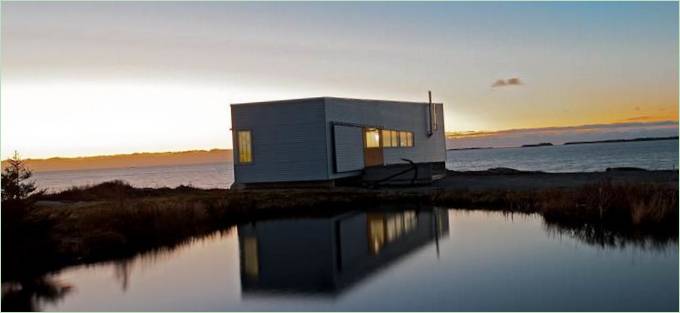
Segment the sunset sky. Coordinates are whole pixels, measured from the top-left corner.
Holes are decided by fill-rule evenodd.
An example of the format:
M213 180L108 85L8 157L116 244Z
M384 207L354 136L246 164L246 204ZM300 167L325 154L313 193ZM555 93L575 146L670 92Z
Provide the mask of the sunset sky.
M27 157L78 156L153 151L177 151L195 149L231 148L229 103L321 96L427 101L427 90L432 90L435 101L444 103L446 130L453 132L557 127L556 132L572 131L568 126L635 122L626 129L673 128L677 131L678 109L678 2L652 3L445 3L245 3L81 2L59 3L2 2L1 109L2 159L17 150Z

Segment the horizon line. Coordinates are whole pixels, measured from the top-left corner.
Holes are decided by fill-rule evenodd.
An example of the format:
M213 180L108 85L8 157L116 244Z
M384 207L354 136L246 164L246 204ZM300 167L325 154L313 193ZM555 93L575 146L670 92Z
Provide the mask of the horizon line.
M679 124L679 120L662 120L664 121L642 122L623 122L605 123L587 124L567 126L556 126L528 128L515 128L499 130L459 131L445 131L446 139L452 139L490 135L526 131L543 131L570 130L582 128L601 128L615 126L629 127L651 125L662 125ZM42 157L27 157L22 159L28 161L66 159L93 158L102 157L130 156L148 154L171 154L195 152L207 152L219 150L233 150L233 147L213 147L211 148L195 148L186 150L156 151L135 151L110 154L97 154L70 156L59 156L61 155ZM1 159L2 163L11 158L11 154ZM15 150L21 158L21 152L17 150Z

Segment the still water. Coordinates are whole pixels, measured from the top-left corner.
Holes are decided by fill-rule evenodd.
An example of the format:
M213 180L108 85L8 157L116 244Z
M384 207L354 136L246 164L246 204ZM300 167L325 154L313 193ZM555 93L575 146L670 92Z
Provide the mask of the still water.
M650 169L678 169L678 140L658 141L557 146L526 148L508 148L448 151L446 167L452 170L484 170L496 167L506 167L524 170L536 170L554 172L603 171L608 167L622 167L629 166ZM35 174L34 178L39 186L55 192L73 186L95 184L116 179L123 180L136 187L176 187L180 185L190 185L201 188L228 188L233 181L233 163L226 161L220 164L210 164L91 170L45 172Z
M454 170L484 170L496 167L507 167L522 170L537 170L551 172L603 171L609 167L637 167L651 170L678 169L678 140L670 140L610 143L548 146L524 148L506 148L450 151L447 155L447 168Z
M678 241L656 242L599 241L597 235L566 230L546 225L540 216L477 211L435 209L421 210L349 212L325 217L267 220L239 226L190 242L174 249L148 253L127 260L69 268L44 279L63 292L57 296L31 298L32 309L76 311L126 311L248 311L252 310L279 311L393 311L554 311L589 310L678 311ZM3 285L3 308L8 299Z

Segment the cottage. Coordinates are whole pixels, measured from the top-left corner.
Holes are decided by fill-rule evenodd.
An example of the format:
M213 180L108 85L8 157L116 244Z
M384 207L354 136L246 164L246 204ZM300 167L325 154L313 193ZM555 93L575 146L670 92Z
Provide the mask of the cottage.
M281 185L333 185L337 182L351 180L378 183L403 183L428 182L443 176L446 156L443 111L442 103L370 100L325 97L264 102L231 104L231 112L234 148L234 187Z

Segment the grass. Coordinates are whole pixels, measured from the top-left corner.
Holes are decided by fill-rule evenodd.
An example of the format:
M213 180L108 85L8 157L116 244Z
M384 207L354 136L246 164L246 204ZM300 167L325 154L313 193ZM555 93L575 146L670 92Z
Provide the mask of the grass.
M678 187L666 184L638 183L623 183L615 184L607 180L594 184L585 185L577 188L548 189L531 191L506 191L500 190L472 192L448 191L440 191L433 194L433 203L450 207L479 208L487 210L499 210L507 212L537 213L542 216L549 230L569 235L587 243L603 246L622 246L628 243L652 246L671 241L677 241L678 231Z
M572 231L585 237L598 227L616 234L649 234L662 238L677 238L678 224L678 192L675 186L648 184L615 184L606 181L577 188L524 191L491 190L483 191L410 189L367 190L362 189L312 190L252 190L246 191L206 190L185 186L174 188L135 188L121 181L113 181L92 186L76 187L60 192L40 196L42 201L59 201L29 209L19 220L6 219L3 207L3 274L3 280L22 279L70 265L130 256L154 249L175 246L198 236L202 236L238 223L269 218L299 216L325 215L348 210L364 210L392 204L403 205L458 207L542 214L548 224Z

